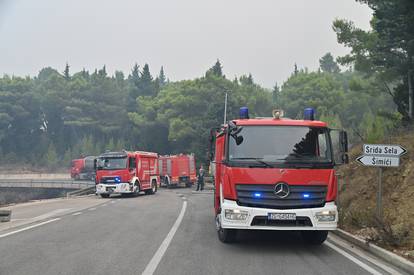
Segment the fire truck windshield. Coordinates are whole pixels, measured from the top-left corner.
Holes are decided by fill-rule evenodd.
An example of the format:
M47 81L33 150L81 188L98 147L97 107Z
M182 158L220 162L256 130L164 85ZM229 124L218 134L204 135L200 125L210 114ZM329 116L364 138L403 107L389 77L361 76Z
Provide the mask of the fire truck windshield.
M228 157L229 161L246 162L253 162L280 163L328 163L332 162L331 146L329 140L329 134L326 128L317 127L295 126L244 126L239 135L243 136L243 142L238 146L233 137L229 136L229 146Z
M109 157L105 157L103 158L99 158L98 161L98 169L103 170L110 170L125 169L127 166L127 159L126 157L118 158Z

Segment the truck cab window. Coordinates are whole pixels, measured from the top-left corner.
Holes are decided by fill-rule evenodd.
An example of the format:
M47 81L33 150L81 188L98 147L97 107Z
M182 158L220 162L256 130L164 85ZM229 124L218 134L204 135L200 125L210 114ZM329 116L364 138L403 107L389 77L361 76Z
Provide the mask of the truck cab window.
M129 169L135 169L136 167L136 158L132 157L130 157L129 160Z

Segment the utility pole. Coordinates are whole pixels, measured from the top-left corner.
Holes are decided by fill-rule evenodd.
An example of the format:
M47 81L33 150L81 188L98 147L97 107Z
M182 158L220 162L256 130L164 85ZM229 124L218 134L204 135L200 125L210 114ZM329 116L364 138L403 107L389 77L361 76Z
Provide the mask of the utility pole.
M223 124L225 125L227 120L227 103L228 95L226 91L225 95L225 99L224 112L224 120Z

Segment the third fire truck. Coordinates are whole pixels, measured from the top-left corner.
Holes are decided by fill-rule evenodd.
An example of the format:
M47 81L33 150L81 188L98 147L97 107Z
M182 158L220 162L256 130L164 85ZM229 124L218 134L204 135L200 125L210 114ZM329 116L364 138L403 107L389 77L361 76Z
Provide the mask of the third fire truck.
M185 155L187 154L181 154L177 155L172 155L160 156L159 161L159 167L161 179L162 183L167 187L174 186L184 185L188 187L192 186L196 180L196 175L195 158L193 154Z

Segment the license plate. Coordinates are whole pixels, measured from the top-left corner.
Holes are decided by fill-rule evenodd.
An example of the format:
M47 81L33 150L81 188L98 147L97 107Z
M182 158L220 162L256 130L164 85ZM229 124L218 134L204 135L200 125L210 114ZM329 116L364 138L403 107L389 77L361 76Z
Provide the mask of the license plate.
M294 213L268 213L268 220L296 220L296 214Z

